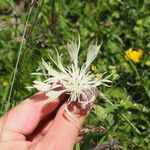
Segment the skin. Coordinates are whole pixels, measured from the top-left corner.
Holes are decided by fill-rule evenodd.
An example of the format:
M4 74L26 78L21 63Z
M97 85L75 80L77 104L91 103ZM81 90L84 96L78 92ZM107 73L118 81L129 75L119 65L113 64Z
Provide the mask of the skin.
M23 101L18 105L12 109L6 114L0 118L0 127L1 131L0 144L0 149L5 150L26 150L24 149L35 150L72 150L77 139L81 128L83 123L89 112L86 112L80 109L80 108L76 103L72 103L69 107L69 111L74 116L71 118L65 111L67 104L66 99L67 101L68 96L64 94L59 97L52 102L46 105L46 101L48 98L44 93L40 92Z

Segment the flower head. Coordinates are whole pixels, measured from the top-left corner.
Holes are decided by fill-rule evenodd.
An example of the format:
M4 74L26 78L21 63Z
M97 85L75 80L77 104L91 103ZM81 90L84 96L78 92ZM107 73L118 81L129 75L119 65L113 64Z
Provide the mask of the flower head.
M125 51L125 56L126 60L130 60L129 59L133 61L134 63L138 63L140 60L143 54L143 50L141 49L139 49L136 51L131 48Z
M46 77L47 75L47 79L43 82L39 81L34 81L34 87L35 87L40 91L44 91L46 92L46 96L50 97L49 98L48 102L52 101L63 93L65 92L69 94L70 96L68 100L69 103L73 102L77 102L82 106L80 107L84 108L95 99L96 95L96 91L98 86L102 85L109 86L106 84L111 82L111 81L107 79L111 76L110 75L105 78L102 78L104 74L100 75L95 74L89 69L90 65L94 60L98 54L101 45L94 44L90 44L89 48L88 48L86 61L80 68L78 61L78 56L80 45L80 39L78 43L72 42L66 46L68 46L68 49L67 49L71 59L71 64L67 67L65 68L62 63L61 59L63 54L59 55L59 54L57 50L56 49L57 55L57 61L56 61L50 56L52 62L56 65L58 70L53 69L53 68L50 62L48 62L48 63L43 60L42 59L42 63L47 72ZM58 87L62 87L62 90L57 91L51 90Z

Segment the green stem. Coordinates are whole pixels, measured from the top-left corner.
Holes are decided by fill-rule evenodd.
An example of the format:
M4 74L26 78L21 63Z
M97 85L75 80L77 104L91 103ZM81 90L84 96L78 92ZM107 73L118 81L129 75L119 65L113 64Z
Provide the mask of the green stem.
M29 32L29 37L28 38L30 39L32 32L38 17L42 7L44 3L44 0L43 0L40 6L40 8L39 8L33 23Z
M9 93L8 98L8 102L9 102L11 98L12 92L14 85L15 79L18 69L19 62L20 60L21 54L23 47L25 39L25 35L27 30L27 27L29 20L33 7L31 7L28 14L25 26L22 38L19 50L16 63L13 76L11 84Z
M31 13L33 9L33 7L31 7L27 16L27 17L24 29L22 38L18 54L16 64L14 70L14 72L12 76L12 83L11 81L10 87L8 91L9 91L8 96L8 98L5 109L6 114L3 118L3 121L2 126L0 132L0 139L2 139L4 128L4 124L7 120L7 116L10 105L10 100L11 98L14 85L16 76L18 69L19 62L20 60L21 54L25 40L25 36L27 29L27 27Z
M80 150L80 143L76 143L75 148L75 150Z

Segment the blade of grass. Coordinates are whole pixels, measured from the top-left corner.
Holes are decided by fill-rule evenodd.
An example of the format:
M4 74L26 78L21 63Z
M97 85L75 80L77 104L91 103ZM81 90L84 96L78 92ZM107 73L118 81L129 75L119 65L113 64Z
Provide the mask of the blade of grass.
M8 98L8 103L10 101L12 93L13 87L15 82L15 78L18 70L18 67L20 59L21 54L25 40L25 36L27 29L27 27L29 20L33 7L31 7L28 14L24 29L22 38L19 50L16 63L14 70L14 72L11 84L9 93Z
M24 45L25 39L25 35L27 30L27 26L29 21L29 19L31 15L31 13L33 9L33 7L30 7L30 9L27 15L27 17L24 29L22 38L19 50L17 57L17 60L15 65L14 72L12 78L12 80L10 86L8 97L6 105L8 107L5 107L5 112L6 114L3 119L3 122L0 133L0 141L1 141L3 134L4 129L4 125L7 120L8 111L10 107L10 102L11 98L14 85L16 76L18 69L18 67L19 63L22 50Z
M29 37L28 38L30 39L32 32L38 17L44 3L44 0L41 2L41 4L36 15L30 30L29 33Z
M43 6L45 0L43 0L40 5L37 9L38 9L36 15L33 20L32 22L34 23L30 23L33 25L31 27L26 34L27 41L29 38L29 40L33 40L33 37L32 39L31 35L35 26L35 22L36 23L41 10ZM28 59L26 54L26 50L24 48L22 51L22 57L20 63L19 67L20 65L20 70L18 74L17 78L21 78L19 77L21 76L23 72L23 68L22 70L24 63L24 61Z

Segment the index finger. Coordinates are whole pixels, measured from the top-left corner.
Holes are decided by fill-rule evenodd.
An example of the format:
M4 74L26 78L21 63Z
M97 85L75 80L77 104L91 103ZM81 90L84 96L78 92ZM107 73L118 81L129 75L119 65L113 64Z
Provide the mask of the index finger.
M3 123L4 117L6 117L7 118L5 122L4 123L4 130L7 130L17 132L24 135L27 135L33 132L33 131L39 123L40 121L50 113L55 110L60 103L66 99L66 95L63 94L52 102L48 104L46 104L46 100L50 97L48 97L44 94L46 93L40 92L36 94L29 98L28 98L15 107L6 114L7 116L3 116L1 119L0 117L0 130L3 125Z

